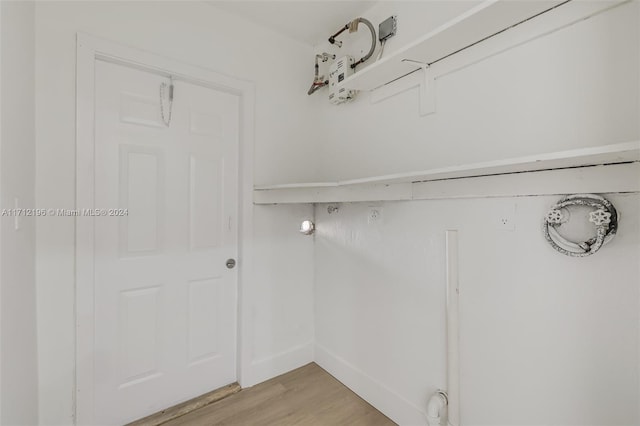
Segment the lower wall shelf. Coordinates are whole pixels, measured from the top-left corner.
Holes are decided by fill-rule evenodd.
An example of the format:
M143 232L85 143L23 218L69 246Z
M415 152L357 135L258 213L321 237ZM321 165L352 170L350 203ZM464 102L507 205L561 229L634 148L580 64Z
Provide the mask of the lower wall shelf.
M640 141L623 143L487 162L433 169L419 172L396 174L324 183L311 183L258 186L254 187L254 204L384 201L443 198L558 194L570 192L640 192ZM505 180L502 175L511 175Z

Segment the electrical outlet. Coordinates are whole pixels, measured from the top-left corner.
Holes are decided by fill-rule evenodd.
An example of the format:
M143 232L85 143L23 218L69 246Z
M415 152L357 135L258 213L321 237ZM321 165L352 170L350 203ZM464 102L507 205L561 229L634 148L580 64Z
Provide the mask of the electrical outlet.
M371 207L369 208L368 217L368 223L371 224L376 223L380 223L382 220L382 208L380 207Z
M505 230L514 230L515 226L513 222L513 218L509 217L501 217L500 219L499 217L498 227Z
M516 205L512 204L496 212L495 227L500 230L507 231L515 231L515 225Z

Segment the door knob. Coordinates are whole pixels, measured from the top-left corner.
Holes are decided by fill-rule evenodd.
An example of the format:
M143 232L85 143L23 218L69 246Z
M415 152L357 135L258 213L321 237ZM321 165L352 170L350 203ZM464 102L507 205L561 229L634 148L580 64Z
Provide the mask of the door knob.
M233 269L236 265L236 260L232 258L228 259L227 259L226 263L226 267L229 269Z

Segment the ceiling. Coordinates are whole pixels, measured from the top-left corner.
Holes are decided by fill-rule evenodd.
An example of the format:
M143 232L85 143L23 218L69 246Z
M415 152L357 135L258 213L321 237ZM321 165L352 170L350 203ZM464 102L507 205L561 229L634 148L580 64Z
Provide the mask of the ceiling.
M376 3L378 1L326 0L322 1L314 0L292 0L284 1L262 0L209 0L207 3L224 10L241 16L257 24L267 27L284 35L310 45L314 45L327 38L334 33L343 25L360 15Z

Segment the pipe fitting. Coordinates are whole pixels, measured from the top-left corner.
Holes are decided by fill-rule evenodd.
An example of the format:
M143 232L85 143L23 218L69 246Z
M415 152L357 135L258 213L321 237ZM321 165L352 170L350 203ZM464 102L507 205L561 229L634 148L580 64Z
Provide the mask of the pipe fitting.
M372 23L368 20L364 18L360 17L351 21L345 25L333 35L329 37L328 41L332 44L341 47L343 43L336 39L342 33L347 30L351 33L357 31L359 23L362 23L367 26L367 27L371 33L371 44L370 49L366 55L365 55L359 60L350 65L352 69L355 69L358 65L363 63L369 59L373 55L376 45L377 39L376 35L376 31Z
M311 95L320 88L328 85L328 80L324 80L324 76L319 76L319 60L326 63L330 59L335 59L335 55L324 52L321 54L316 54L315 58L314 73L314 79L311 86L308 91L308 95Z
M446 414L448 404L448 400L447 393L442 390L437 390L429 399L427 406L427 422L429 426L441 426L443 418Z

